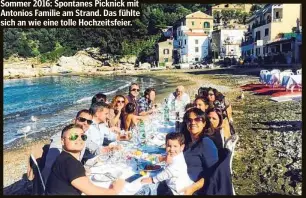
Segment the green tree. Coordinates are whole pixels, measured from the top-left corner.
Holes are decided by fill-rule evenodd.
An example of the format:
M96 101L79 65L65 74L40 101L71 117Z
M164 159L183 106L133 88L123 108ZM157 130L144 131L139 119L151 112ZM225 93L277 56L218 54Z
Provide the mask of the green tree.
M251 8L250 9L250 14L252 15L258 10L262 9L264 5L262 4L253 4Z

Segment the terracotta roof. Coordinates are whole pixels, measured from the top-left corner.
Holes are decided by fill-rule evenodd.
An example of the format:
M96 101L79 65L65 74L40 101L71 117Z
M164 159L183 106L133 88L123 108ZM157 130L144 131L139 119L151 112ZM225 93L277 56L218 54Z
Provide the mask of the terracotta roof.
M185 34L189 36L208 36L208 34L199 32L186 32Z

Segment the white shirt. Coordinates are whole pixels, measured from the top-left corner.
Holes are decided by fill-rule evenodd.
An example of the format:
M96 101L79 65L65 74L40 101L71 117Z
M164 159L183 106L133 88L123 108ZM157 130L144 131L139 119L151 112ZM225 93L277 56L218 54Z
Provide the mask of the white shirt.
M176 92L172 93L171 93L168 98L168 106L171 111L174 111L170 108L172 108L172 104L171 104L174 100L175 106L175 111L182 112L182 113L185 112L185 107L189 102L190 104L190 98L188 94L187 93L183 93L180 99L179 99L175 97L176 93Z
M180 191L194 183L189 177L187 170L187 165L184 157L183 152L182 152L177 155L177 156L173 157L172 163L167 165L166 166L163 171L158 174L154 177L152 178L154 183L160 182L166 180L166 182L169 188L170 188L174 195L182 195L185 193L183 192L178 193Z
M110 140L111 141L115 141L116 139L116 134L111 131L110 128L107 127L105 123L99 123L101 124L96 123L93 121L89 128L86 132L88 138L86 142L86 148L88 148L90 152L91 153L96 155L100 154L100 151L103 146L104 138L106 138Z

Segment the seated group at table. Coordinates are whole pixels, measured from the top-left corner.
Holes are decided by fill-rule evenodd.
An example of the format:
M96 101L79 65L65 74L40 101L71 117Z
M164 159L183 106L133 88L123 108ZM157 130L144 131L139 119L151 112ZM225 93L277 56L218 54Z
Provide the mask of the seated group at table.
M46 194L51 195L55 194L96 195L119 194L125 186L125 181L121 179L114 181L108 189L94 185L86 174L83 164L89 159L97 155L124 148L110 145L111 142L131 139L131 129L136 126L140 120L150 119L150 115L159 111L155 101L156 90L152 88L145 89L143 96L138 99L140 89L138 83L133 83L129 88L128 96L116 95L109 105L106 95L99 93L94 96L90 108L81 110L77 113L74 123L67 126L60 132L51 137L51 142L42 173L43 178L46 184ZM154 195L158 194L174 195L183 194L187 195L198 194L205 194L207 184L215 166L219 159L218 150L224 147L224 142L234 133L233 128L232 107L223 94L210 87L200 87L196 99L191 103L189 95L185 93L183 86L178 86L175 92L169 95L166 105L184 114L179 132L167 134L165 141L167 156L158 158L167 162L163 170L154 177L142 179L143 188L136 194L147 194ZM125 133L121 134L123 129Z

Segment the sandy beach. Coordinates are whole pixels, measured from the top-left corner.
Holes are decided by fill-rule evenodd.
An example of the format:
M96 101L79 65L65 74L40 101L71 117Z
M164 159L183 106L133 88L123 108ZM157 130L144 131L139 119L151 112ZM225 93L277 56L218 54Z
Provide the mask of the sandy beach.
M250 92L246 92L243 100L236 99L240 94L240 86L253 82L258 82L258 75L261 68L249 69L231 69L199 70L170 70L130 73L117 75L140 75L157 78L166 79L167 85L165 89L161 90L157 90L157 102L161 102L169 93L173 91L178 84L184 85L188 94L194 99L194 96L200 86L213 87L224 93L232 103L233 111L234 127L240 138L237 146L233 163L233 181L235 189L237 195L276 194L297 195L301 194L302 178L301 165L302 167L301 150L302 141L301 134L302 130L301 125L301 102L287 102L277 103L268 100L269 96L254 95ZM27 141L21 140L11 147L4 150L4 181L3 185L4 189L4 194L26 194L26 189L29 185L25 176L27 168L27 161L32 148L41 146L49 142L50 135L58 131L50 131L45 133L41 137L37 137Z

